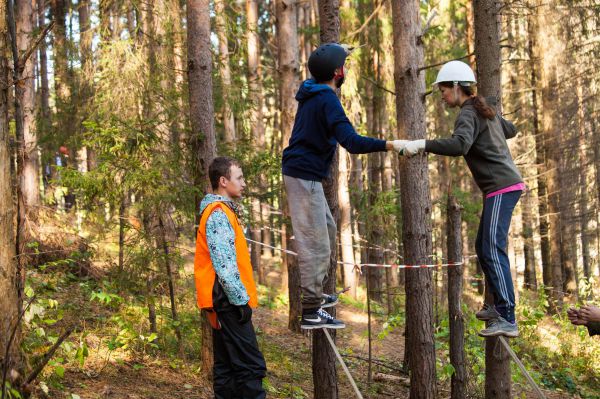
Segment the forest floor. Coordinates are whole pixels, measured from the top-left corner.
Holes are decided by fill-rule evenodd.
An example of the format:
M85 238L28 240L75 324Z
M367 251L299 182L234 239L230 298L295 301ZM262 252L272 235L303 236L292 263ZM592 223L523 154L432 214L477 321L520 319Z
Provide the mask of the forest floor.
M144 306L126 308L127 302L134 301L135 295L110 303L110 296L103 302L90 299L90 292L98 292L97 277L87 282L74 278L72 274L58 269L34 272L31 276L38 280L38 291L51 287L52 296L64 310L64 317L56 324L48 323L47 332L56 334L65 327L76 323L80 326L77 334L70 337L71 347L84 342L87 349L85 361L61 362L64 369L57 373L57 365L50 365L33 393L33 398L72 399L189 399L212 398L212 390L201 369L199 355L200 347L198 318L193 299L193 248L188 244L178 282L178 295L185 299L178 301L183 320L187 311L192 321L186 324L182 321L183 335L187 341L184 349L178 351L168 340L159 338L159 347L151 349L144 325ZM385 329L387 320L381 311L372 318L373 375L382 374L395 381L379 381L367 382L368 370L368 315L359 302L344 300L338 307L338 317L346 322L347 328L337 332L337 344L345 359L365 398L408 398L409 389L407 385L408 377L402 371L404 348L403 325L390 329ZM275 290L260 286L261 307L255 311L253 320L259 343L267 361L268 373L265 382L269 398L313 398L310 335L290 332L287 327L288 321L286 299ZM348 399L356 397L343 371L338 364L339 397ZM277 258L263 260L270 270L267 276L270 287L280 287ZM513 391L515 398L536 398L535 394L522 382L514 382ZM439 377L438 398L450 398L450 390L448 378ZM579 397L556 391L544 390L548 399L575 398ZM470 384L469 397L482 398L481 384ZM100 270L109 266L107 262L100 260L93 265ZM158 309L169 309L163 297ZM466 301L473 309L475 304L467 295ZM169 328L159 326L159 334ZM481 376L471 375L472 379L481 380ZM124 338L127 334L134 336L128 340Z

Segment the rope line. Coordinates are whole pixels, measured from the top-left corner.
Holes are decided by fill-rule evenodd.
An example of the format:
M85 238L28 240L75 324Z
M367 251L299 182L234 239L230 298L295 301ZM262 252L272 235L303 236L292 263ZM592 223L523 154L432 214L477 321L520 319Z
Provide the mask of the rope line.
M355 392L358 399L363 399L363 397L357 386L355 381L352 376L349 370L339 352L336 346L327 329L328 328L322 328L323 331L336 356L347 376Z
M516 354L512 349L503 336L498 336L499 340L504 347L517 365L518 366L529 383L541 399L546 399L544 394L527 371L525 367Z
M337 264L348 265L354 266L356 268L364 267L395 268L401 269L420 268L433 268L454 266L458 266L463 264L463 262L437 263L439 264L417 264L413 265L401 264L386 264L364 263L355 263L349 262L337 261ZM261 242L246 238L247 241L253 243L295 256L299 256L296 252L278 247L272 246Z
M462 265L464 262L454 262L443 264L404 265L388 264L354 264L350 262L337 261L338 264L343 264L352 265L360 271L360 266L369 267L398 268L433 268L455 266ZM500 335L499 340L517 365L531 386L541 399L546 399L544 394L528 372L525 367L516 354L508 344L504 338ZM337 358L345 372L356 394L357 398L364 399L358 388L351 374L339 352L334 342L326 328L323 331ZM296 252L273 246L246 238L247 241L282 252L295 256L299 255Z

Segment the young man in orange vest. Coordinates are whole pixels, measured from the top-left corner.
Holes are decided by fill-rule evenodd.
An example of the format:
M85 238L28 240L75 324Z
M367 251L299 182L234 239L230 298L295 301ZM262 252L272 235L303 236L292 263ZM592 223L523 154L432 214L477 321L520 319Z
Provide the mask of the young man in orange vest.
M266 372L265 360L258 346L254 329L251 321L252 311L258 304L256 288L248 248L240 220L240 206L234 201L240 199L246 185L240 165L237 160L227 157L219 157L214 159L209 168L209 176L214 194L207 194L201 202L201 215L197 238L194 267L198 306L207 312L213 328L214 374L214 389L215 399L261 399L267 396L261 384Z

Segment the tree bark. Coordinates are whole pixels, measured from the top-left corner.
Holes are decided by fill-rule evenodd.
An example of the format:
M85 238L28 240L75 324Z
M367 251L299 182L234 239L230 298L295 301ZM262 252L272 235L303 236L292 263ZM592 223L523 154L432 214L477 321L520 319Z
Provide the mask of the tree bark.
M448 282L448 302L450 335L449 339L450 353L450 360L455 370L451 378L451 399L461 399L466 397L468 379L466 355L464 349L464 320L462 310L461 300L463 288L462 283L463 265L452 266L447 268ZM448 262L462 262L462 236L461 227L462 223L461 214L461 209L456 200L449 192L447 206L447 230Z
M577 142L577 146L579 150L579 161L581 165L586 165L584 171L578 174L580 179L579 183L580 193L578 222L579 220L581 243L583 274L587 280L592 276L591 267L590 235L589 222L593 213L589 208L588 177L588 170L587 165L591 164L588 149L588 143L594 143L588 133L588 127L586 121L586 117L587 109L584 98L587 90L585 88L588 82L580 78L578 81L577 95L578 101L577 118L579 130L579 136Z
M197 187L201 187L206 191L210 191L210 184L208 178L208 167L216 155L216 144L214 124L214 108L212 94L212 57L210 39L210 27L209 0L187 0L188 39L188 69L190 120L192 128L191 139L194 150L194 163L195 177L194 181Z
M236 139L235 122L229 94L231 87L231 73L229 61L229 49L228 32L225 8L226 4L225 0L215 0L215 29L219 44L219 69L221 78L223 102L222 115L224 130L224 141L231 149L235 149L236 143Z
M546 169L545 164L546 155L544 145L544 138L542 133L538 110L540 106L539 94L540 90L540 72L538 67L538 63L540 59L539 50L537 42L538 26L537 16L535 13L528 17L527 21L528 29L528 38L527 49L530 62L530 84L532 88L531 94L532 110L532 122L533 134L535 139L537 172L537 191L539 222L540 248L542 266L542 281L547 290L553 285L553 276L550 261L550 244L548 232L548 208L547 185L545 173ZM548 295L552 298L552 291L548 291Z
M3 1L0 5L0 201L1 205L0 210L0 293L0 343L2 361L0 361L0 370L14 368L19 369L19 360L20 334L16 334L9 352L10 360L4 359L5 351L10 335L19 314L19 283L17 277L15 230L15 209L13 199L13 190L11 174L10 137L8 92L9 88L9 61L6 57L9 53L9 45L7 21L7 2Z
M379 216L369 215L367 226L367 234L369 245L367 252L367 263L380 264L384 264L384 255L381 247L383 239L382 228L383 219ZM371 210L375 209L378 194L382 193L381 164L381 154L375 153L369 156L368 170L369 198L369 207ZM370 295L374 301L381 302L383 288L382 284L383 270L380 268L373 268L367 275L367 279L369 279ZM373 131L379 130L376 126Z
M534 206L533 201L534 200L532 192L528 191L523 195L522 206L522 233L525 268L524 273L524 289L535 291L537 290L537 281L535 257L535 249L533 236L534 226L534 215L533 210Z
M425 91L425 76L419 70L424 61L422 36L419 12L419 2L415 0L394 0L392 4L394 56L395 61L394 70L395 91L403 94L396 96L396 113L398 138L422 139L426 130L424 97ZM411 373L410 398L437 398L434 336L433 331L432 274L430 269L408 269L406 275L406 323L412 327L407 330L406 344L410 349L408 363ZM401 194L403 228L404 260L410 264L424 264L428 262L432 249L431 227L429 222L431 215L431 203L429 195L429 181L426 154L407 159L402 159L400 164Z
M68 62L68 41L66 27L66 23L67 5L65 0L51 0L51 7L52 17L55 24L53 28L53 36L54 40L52 45L54 66L54 86L56 106L57 130L60 134L61 139L70 137L73 131L73 119L74 115L71 111L71 84L72 80Z
M39 179L39 162L35 116L35 84L34 67L36 63L35 53L32 54L25 64L21 73L22 79L16 91L20 97L20 102L22 109L23 142L18 143L22 146L22 155L23 167L20 181L24 204L27 208L27 214L35 219L37 208L40 202ZM16 0L17 43L19 58L33 45L35 20L32 0Z
M263 118L263 105L264 101L262 91L262 70L260 62L260 55L261 51L259 34L258 29L258 19L259 5L257 0L246 0L247 23L248 90L248 98L250 105L250 120L252 136L252 140L254 144L255 151L260 152L265 151L265 128ZM252 198L252 215L253 223L251 229L252 240L262 242L261 225L264 216L268 215L268 209L263 209L266 204L261 204L258 198ZM260 245L252 243L252 257L251 261L253 266L258 273L258 284L265 284L265 275L261 261L261 254L262 250ZM266 190L266 178L263 173L259 173L258 191L263 194Z
M335 365L335 355L322 331L314 331L313 338L312 367L315 399L338 399L337 371ZM340 34L339 0L319 0L318 5L320 33L320 40L321 44L339 41ZM339 166L338 159L339 153L336 152L333 160L329 178L323 182L324 189L326 198L333 217L336 223L339 219L339 213L337 193ZM337 248L332 248L330 267L328 273L328 278L323 287L323 292L330 293L335 291L337 263ZM331 315L335 317L335 308L331 308ZM335 341L336 335L334 329L331 335Z
M397 253L391 250L395 245L395 228L396 222L394 214L385 216L385 232L383 246L389 250L384 250L384 264L396 264L398 259ZM399 284L399 279L398 277L399 269L393 268L386 268L385 271L387 299L387 310L389 315L394 314L397 310L397 302L395 298ZM393 184L394 180L392 163L395 154L391 152L382 153L383 162L382 187L384 193L391 193L394 189ZM382 118L388 119L388 114L384 110L384 106L382 106ZM386 98L382 98L384 104L385 102ZM385 131L389 130L386 126Z
M355 266L352 229L351 208L349 189L349 164L347 151L339 147L339 170L338 191L340 218L339 227L342 261L344 262L343 269L343 283L344 287L349 287L348 295L352 296L353 298L357 298L357 284L358 278Z
M299 83L298 78L299 68L298 55L297 8L296 3L282 0L278 0L276 4L278 51L278 62L280 81L279 91L281 115L280 119L281 139L281 147L285 149L291 136L296 108L295 91ZM282 288L288 290L289 300L289 319L288 327L293 331L300 332L301 301L300 284L300 275L296 257L283 254L283 268L285 272L282 277ZM283 227L282 243L286 249L293 249L294 245L291 239L291 227L287 222L289 218L289 210L284 190L281 202L285 205L283 211L286 222Z
M91 30L90 9L90 0L79 0L78 9L80 36L80 44L81 62L84 75L82 78L82 83L86 83L88 77L93 78L88 74L92 73L91 69L93 65L92 42L93 36L93 31Z
M560 289L566 293L573 296L577 301L578 291L578 277L576 267L577 240L573 240L576 234L575 224L576 226L575 212L574 208L576 203L575 194L577 190L578 177L574 176L570 165L574 164L579 165L577 158L577 149L571 147L570 143L572 134L567 133L567 137L562 136L568 149L560 154L558 179L560 188L559 199L559 222L561 227L560 234L560 252L562 257L562 261L561 265L564 278ZM583 172L578 171L578 176Z
M563 279L562 271L561 236L559 197L560 186L559 179L559 163L561 152L557 143L561 142L559 134L560 130L555 113L559 108L558 97L554 91L559 83L559 75L564 51L562 40L556 35L560 28L557 17L554 12L554 5L537 0L535 9L538 18L537 27L536 47L534 47L534 56L537 60L536 65L540 65L541 109L541 121L542 141L545 157L545 166L544 175L546 186L546 194L548 207L546 213L539 216L546 219L548 229L547 233L549 242L549 256L547 265L551 278L549 282L550 296L550 313L557 313L562 309L563 301L562 287Z
M501 75L500 30L500 16L501 2L497 0L482 0L473 2L475 37L475 47L478 83L479 94L486 97L492 96L496 98L499 112L502 110ZM498 342L498 338L486 338L486 370L485 393L486 399L497 398L511 398L511 385L510 366L508 354L502 345ZM490 289L486 286L486 299L491 296Z
M48 70L47 57L47 40L46 38L40 42L39 49L39 63L40 85L39 92L40 90L40 113L41 119L39 126L43 129L48 128L50 123L49 92ZM38 26L41 27L45 26L46 3L44 2L38 5Z
M187 0L187 18L188 28L187 35L188 57L188 75L190 118L192 130L190 139L193 157L193 173L195 186L206 192L210 191L210 185L208 177L208 167L216 155L216 145L214 125L214 112L212 82L212 57L210 39L210 0ZM205 316L202 316L202 362L204 372L212 379L212 331ZM200 204L200 196L196 197L195 204ZM196 220L198 221L199 210L197 210Z
M80 82L80 94L78 99L79 111L79 125L88 118L89 112L89 104L92 93L92 83L93 77L93 59L92 48L93 32L91 28L90 11L90 0L79 0L78 9L80 36L81 72L79 80ZM91 149L81 145L77 152L77 156L78 170L84 174L90 170L92 156L90 156Z
M169 292L169 296L171 308L171 314L174 326L174 330L177 338L180 352L182 349L182 337L181 330L179 326L177 308L175 298L175 284L170 256L167 228L161 216L159 216L158 246L162 248Z

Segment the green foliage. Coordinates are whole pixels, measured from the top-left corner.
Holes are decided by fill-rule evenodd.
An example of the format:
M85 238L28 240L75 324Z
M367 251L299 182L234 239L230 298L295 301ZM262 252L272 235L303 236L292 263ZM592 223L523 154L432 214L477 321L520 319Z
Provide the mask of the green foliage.
M9 399L22 399L23 397L19 391L15 388L13 388L9 381L6 381L5 386L6 397Z
M520 337L509 342L537 384L547 388L579 395L584 398L593 398L592 392L600 387L600 380L596 369L600 348L596 342L591 349L587 343L590 339L582 328L573 337L574 328L568 321L565 314L549 319L547 315L548 300L544 291L541 287L534 296L522 295L517 308ZM479 388L483 386L485 375L485 341L476 334L484 327L484 323L476 319L473 312L463 305L463 314L465 318L465 350L468 362L469 377ZM435 331L436 347L438 354L437 373L443 380L450 378L454 370L449 361L449 324L447 314L440 322ZM527 388L527 382L516 365L511 364L512 380ZM540 331L545 328L552 328L557 342L551 343L559 348L553 349Z
M406 317L404 312L402 312L397 314L389 316L386 322L384 322L382 332L378 335L378 339L383 339L392 331L399 327L404 326L406 322L405 317Z

